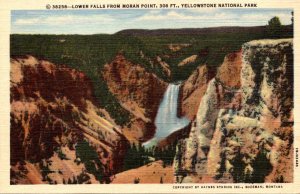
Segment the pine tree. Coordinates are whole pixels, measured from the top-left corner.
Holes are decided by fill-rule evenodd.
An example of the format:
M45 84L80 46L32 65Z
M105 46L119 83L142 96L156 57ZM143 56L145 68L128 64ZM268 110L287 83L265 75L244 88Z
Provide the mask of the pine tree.
M74 175L73 178L72 184L77 184L78 183L76 178L75 177Z
M134 180L134 184L139 184L140 180L139 178L135 178Z
M276 16L274 17L268 21L268 31L271 37L276 38L278 38L278 35L279 37L282 29L282 25L280 21L279 17Z

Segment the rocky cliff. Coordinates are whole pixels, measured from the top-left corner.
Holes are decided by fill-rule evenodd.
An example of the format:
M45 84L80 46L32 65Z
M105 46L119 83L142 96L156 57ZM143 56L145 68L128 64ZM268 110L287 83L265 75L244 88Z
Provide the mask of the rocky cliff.
M242 57L241 56L241 51L237 52L231 53L225 57L223 64L219 68L217 72L212 68L205 65L199 66L191 75L187 80L183 82L181 89L180 96L180 116L184 116L190 119L190 120L194 120L196 116L201 100L206 91L210 81L214 78L216 78L217 82L222 86L221 90L227 90L236 89L240 87L240 79L239 75L241 70ZM222 94L226 94L226 91L223 91Z
M188 138L180 142L177 148L174 164L177 182L293 182L293 159L293 46L292 39L280 39L278 40L261 40L245 43L242 47L242 51L228 55L217 72L216 76L207 83L207 81L199 82L188 87L187 82L183 87L183 94L189 94L187 88L201 88L205 89L205 94L198 97L200 103ZM183 115L188 103L188 98L184 98L182 105ZM193 119L193 110L189 117ZM192 78L188 80L198 80Z
M166 83L153 74L148 72L145 68L140 65L130 62L122 54L118 54L111 63L105 65L102 73L111 93L115 95L123 107L131 113L133 117L129 125L122 130L128 139L134 141L146 141L154 135L155 129L154 121L160 102L167 87L167 83Z
M116 125L105 110L98 108L93 96L93 88L91 82L83 73L64 66L58 66L47 61L43 60L39 60L31 56L11 58L11 83L10 87L11 95L11 131L10 135L11 141L11 184L51 183L93 183L109 181L108 177L119 170L127 143L127 142L121 131ZM86 150L90 149L90 155L82 153L82 149Z

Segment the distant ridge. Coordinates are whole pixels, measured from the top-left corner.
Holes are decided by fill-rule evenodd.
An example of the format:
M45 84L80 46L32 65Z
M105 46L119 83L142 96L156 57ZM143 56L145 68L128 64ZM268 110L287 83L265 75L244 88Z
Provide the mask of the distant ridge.
M127 35L197 35L211 33L228 33L245 32L254 33L261 32L265 30L266 30L266 26L245 27L231 26L227 26L225 27L221 27L201 28L191 28L171 29L156 29L152 30L144 29L128 29L117 32L114 34Z

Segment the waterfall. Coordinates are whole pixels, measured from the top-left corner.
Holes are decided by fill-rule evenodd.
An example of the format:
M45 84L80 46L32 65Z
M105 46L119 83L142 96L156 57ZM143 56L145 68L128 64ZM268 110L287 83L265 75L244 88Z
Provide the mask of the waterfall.
M152 146L160 140L167 137L167 136L176 131L183 128L188 125L190 121L186 118L178 118L177 115L178 98L180 85L178 84L169 84L167 89L160 104L155 120L156 130L155 136L150 140L149 141L144 143L145 146Z

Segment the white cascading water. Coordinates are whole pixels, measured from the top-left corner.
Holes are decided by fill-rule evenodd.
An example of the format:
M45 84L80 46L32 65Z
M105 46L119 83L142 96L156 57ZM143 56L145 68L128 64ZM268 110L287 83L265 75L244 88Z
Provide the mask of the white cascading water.
M186 118L178 118L177 115L178 98L179 92L180 84L169 84L167 89L160 104L155 120L156 130L154 137L150 140L144 143L146 147L155 145L158 141L165 138L171 134L172 133L178 130L183 128L188 125L190 121Z

